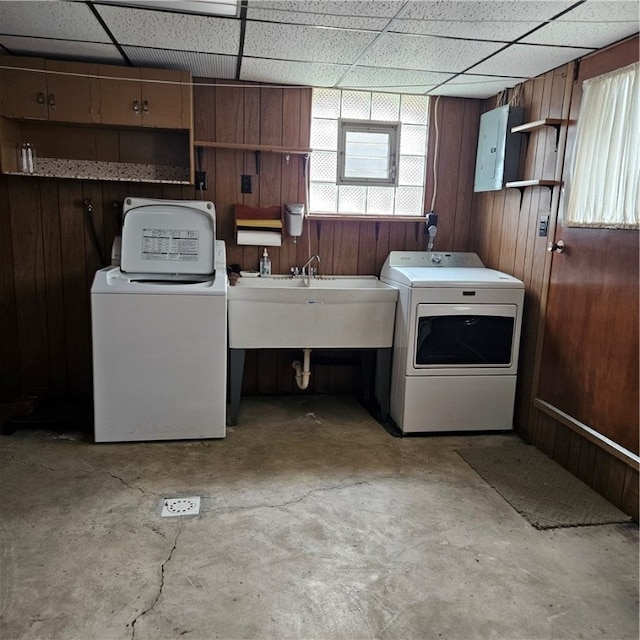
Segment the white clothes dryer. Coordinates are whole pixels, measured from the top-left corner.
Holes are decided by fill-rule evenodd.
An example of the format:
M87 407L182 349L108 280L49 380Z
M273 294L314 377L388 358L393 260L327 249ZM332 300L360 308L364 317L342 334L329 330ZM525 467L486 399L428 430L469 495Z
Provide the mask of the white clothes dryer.
M472 253L405 252L395 251L388 254L379 279L399 289L394 338L390 399L390 416L403 433L512 430L525 284L510 275L484 267L478 256Z
M213 202L157 200L127 197L124 203L120 267L109 267L96 272L91 292L95 442L147 441L181 439L222 438L226 434L227 310L227 281L225 244L215 240L215 210Z

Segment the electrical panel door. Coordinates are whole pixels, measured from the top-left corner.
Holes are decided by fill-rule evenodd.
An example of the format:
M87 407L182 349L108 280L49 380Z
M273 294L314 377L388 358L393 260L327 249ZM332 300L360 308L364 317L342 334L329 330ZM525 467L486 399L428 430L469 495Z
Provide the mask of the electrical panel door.
M524 108L506 105L481 114L474 185L474 192L502 190L506 182L513 181L518 179L522 133L511 133L511 128L522 124L524 119Z

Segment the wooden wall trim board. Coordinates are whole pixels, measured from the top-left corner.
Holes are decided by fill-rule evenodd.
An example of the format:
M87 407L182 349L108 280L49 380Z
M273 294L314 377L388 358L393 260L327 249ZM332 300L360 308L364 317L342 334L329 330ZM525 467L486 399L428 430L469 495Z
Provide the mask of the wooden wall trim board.
M632 452L625 449L618 444L581 422L545 401L535 397L533 400L534 407L551 417L556 421L564 425L599 447L614 457L628 465L637 471L640 470L640 457Z

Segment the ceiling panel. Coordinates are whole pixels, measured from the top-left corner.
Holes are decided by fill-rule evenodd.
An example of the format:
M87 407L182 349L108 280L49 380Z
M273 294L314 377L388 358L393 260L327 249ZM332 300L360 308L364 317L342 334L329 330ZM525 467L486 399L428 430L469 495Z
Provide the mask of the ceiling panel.
M621 22L580 23L562 22L554 22L546 25L534 33L522 39L521 43L539 44L565 46L602 48L613 42L620 40L637 32L638 28L637 24Z
M189 71L196 76L212 78L231 79L235 78L238 57L216 54L169 50L161 49L124 46L123 50L129 59L135 66Z
M423 93L452 78L452 74L414 70L380 68L372 67L355 66L350 69L337 85L341 88L358 89L364 89L376 91L389 91L405 93Z
M515 44L509 46L504 50L468 70L471 72L490 75L534 77L554 68L592 52L592 49L564 47L551 47L535 45L525 45Z
M465 0L453 2L413 2L401 18L393 21L390 30L396 32L499 41L509 41L517 39L572 5L574 1L547 1L543 2L526 0L512 1L495 0L483 2Z
M575 4L577 0L468 0L442 1L433 0L413 2L403 18L418 20L438 20L475 23L486 22L491 22L495 24L522 21L542 22L548 20Z
M501 49L506 44L493 42L460 40L427 36L421 36L391 33L385 33L380 36L369 50L358 60L359 64L364 66L422 70L454 73L464 71L467 67Z
M263 82L276 84L330 87L334 85L349 67L344 65L305 62L301 61L271 60L252 58L244 56L242 63L240 79L247 81Z
M477 23L470 21L420 21L400 19L393 21L390 31L401 33L450 37L463 39L467 38L479 40L502 41L507 42L518 38L540 25L538 22L526 22L522 21L512 22L492 22L488 21Z
M87 5L82 3L60 2L4 2L0 3L0 34L75 40L91 42L111 42L109 37Z
M350 64L356 61L361 53L371 44L376 37L376 33L351 30L282 24L248 22L246 29L244 55L256 58L269 58L283 60L294 60L323 63Z
M308 25L314 25L362 30L382 31L389 22L389 18L379 17L351 16L310 13L306 11L284 11L264 8L263 4L252 5L248 8L247 19L254 21Z
M525 78L517 77L506 77L487 76L468 74L462 74L431 91L430 95L438 95L482 99L486 99L499 93L506 88L510 88L524 82Z
M342 0L258 0L249 2L249 9L259 8L261 10L313 14L320 16L334 15L339 16L350 16L383 17L390 18L396 15L405 3L405 0L350 0L346 2Z
M591 0L578 6L552 23L547 24L534 33L522 39L522 43L529 43L601 48L638 32L638 26L640 14L640 5L637 1L619 0L615 2L605 2L601 0Z
M114 44L83 42L68 40L60 40L40 38L32 38L12 36L0 36L0 44L17 55L30 56L37 56L57 59L78 60L97 63L112 64L125 64L126 62L120 52Z
M124 45L193 51L234 55L238 54L240 38L240 20L233 19L130 8L116 6L96 5L97 10L118 42Z

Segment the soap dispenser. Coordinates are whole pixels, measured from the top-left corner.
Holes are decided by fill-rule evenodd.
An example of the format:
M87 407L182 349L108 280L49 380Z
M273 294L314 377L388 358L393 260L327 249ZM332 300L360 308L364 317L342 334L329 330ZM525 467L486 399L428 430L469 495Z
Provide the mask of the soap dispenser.
M267 250L265 246L262 257L260 260L260 276L266 276L271 275L271 261L268 255Z

